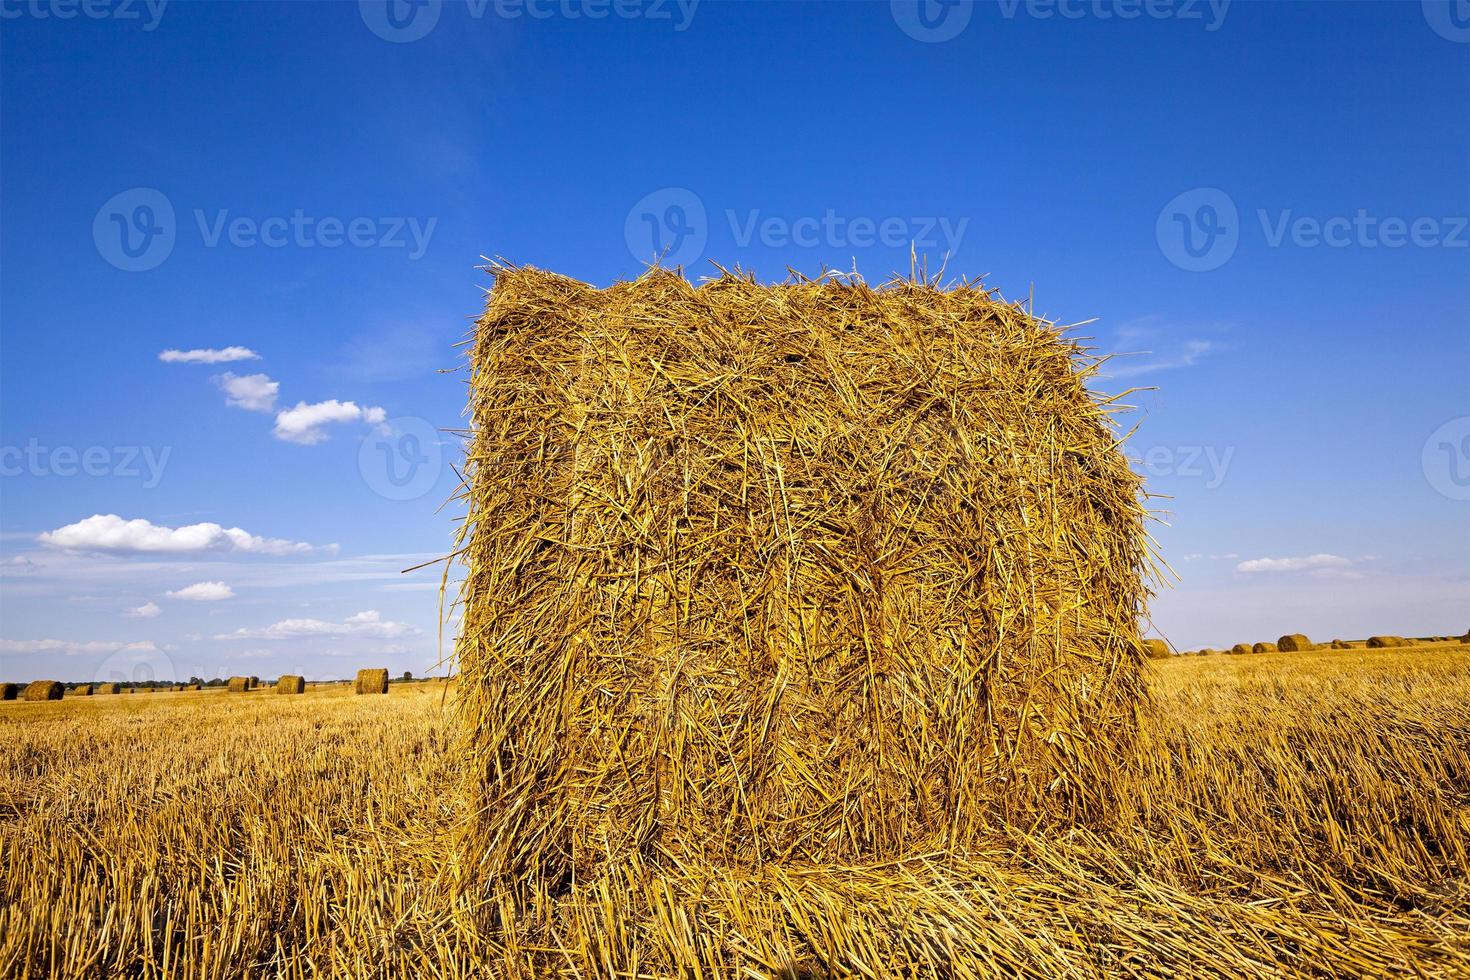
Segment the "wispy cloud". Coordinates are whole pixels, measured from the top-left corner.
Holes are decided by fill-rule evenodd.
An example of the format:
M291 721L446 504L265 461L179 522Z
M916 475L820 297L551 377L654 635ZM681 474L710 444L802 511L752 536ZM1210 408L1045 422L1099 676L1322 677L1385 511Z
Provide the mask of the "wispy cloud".
M264 374L241 375L225 372L210 379L225 393L227 405L253 411L269 412L274 410L280 384Z
M296 639L312 637L356 637L393 638L417 634L417 629L404 623L384 620L376 610L367 610L348 617L339 623L309 618L285 619L262 629L240 629L232 633L218 635L213 638L220 640L243 639Z
M149 601L142 605L126 610L125 615L134 618L153 618L159 616L162 610L155 602Z
M1176 351L1159 356L1152 352L1140 352L1153 359L1138 362L1110 361L1106 369L1107 374L1114 378L1134 377L1150 373L1193 366L1209 353L1217 348L1213 341L1193 339L1184 341Z
M386 421L386 411L379 407L365 406L361 407L351 401L341 402L334 399L312 404L302 402L277 414L274 435L281 440L306 445L318 444L327 437L324 429L326 425L358 421L374 424L381 424Z
M92 641L80 642L55 639L13 640L0 639L0 652L23 654L46 653L54 652L69 655L79 655L113 653L121 651L138 652L153 652L158 649L152 641L129 642L125 641Z
M1242 561L1236 565L1236 571L1245 574L1274 573L1309 573L1315 575L1341 575L1350 574L1352 563L1350 559L1327 553L1320 553L1315 555L1274 558L1267 557Z
M177 554L227 552L279 555L311 552L318 549L309 544L253 535L239 528L225 528L215 523L201 523L173 528L154 524L144 519L125 520L114 514L93 516L40 535L38 539L42 544L62 550L121 554L136 553L170 553Z
M231 346L219 349L210 348L185 350L175 349L166 349L158 354L159 360L168 363L198 363L211 364L260 359L260 355L248 348L241 346Z
M226 583L219 581L206 581L193 584L181 589L164 593L170 598L191 601L209 602L225 600L234 597L235 593Z

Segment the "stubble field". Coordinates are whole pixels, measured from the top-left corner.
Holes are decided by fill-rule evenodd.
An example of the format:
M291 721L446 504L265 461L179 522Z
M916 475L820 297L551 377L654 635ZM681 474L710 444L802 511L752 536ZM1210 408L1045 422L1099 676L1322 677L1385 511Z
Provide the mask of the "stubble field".
M856 875L866 893L786 867L732 872L727 886L755 889L777 918L788 896L872 906L904 899L886 922L912 916L946 922L947 950L914 953L949 976L1470 976L1470 646L1174 659L1157 663L1141 761L1117 766L1123 804L1104 827L1066 832L997 828L993 849L936 866L920 857ZM529 952L504 933L455 860L460 804L452 701L442 683L394 684L386 697L353 697L350 687L316 687L299 697L215 691L123 695L0 705L0 977L524 977ZM638 944L608 940L620 929L655 944L672 942L703 897L669 891L627 903L647 915L591 934L592 913L566 921L558 949L538 952L568 976L633 976L643 971L617 954ZM745 922L725 920L721 941L749 953L745 977L771 976L789 962L795 976L932 974L853 958L864 938L818 936L792 915L776 931ZM823 951L841 946L847 960L827 961Z

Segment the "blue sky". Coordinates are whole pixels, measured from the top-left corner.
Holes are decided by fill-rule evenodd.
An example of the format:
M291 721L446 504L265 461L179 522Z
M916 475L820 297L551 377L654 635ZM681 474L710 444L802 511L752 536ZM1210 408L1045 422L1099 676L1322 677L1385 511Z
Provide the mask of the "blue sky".
M116 672L344 676L367 662L426 673L437 660L438 567L401 573L448 551L458 509L452 502L464 396L458 344L483 301L482 255L543 266L601 285L632 275L661 247L698 275L737 263L767 279L855 265L871 280L909 269L909 248L1020 299L1118 353L1099 389L1138 387L1130 447L1167 522L1153 530L1179 581L1154 603L1154 621L1181 649L1306 631L1318 637L1463 632L1470 624L1470 407L1465 376L1470 350L1470 12L1464 4L1195 2L795 3L560 0L286 3L0 0L0 466L0 675L84 679Z

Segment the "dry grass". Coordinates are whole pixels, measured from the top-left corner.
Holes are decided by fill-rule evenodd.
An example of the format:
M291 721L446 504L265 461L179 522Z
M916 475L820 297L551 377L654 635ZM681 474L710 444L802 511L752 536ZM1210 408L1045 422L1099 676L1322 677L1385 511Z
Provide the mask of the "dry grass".
M400 698L361 700L345 686L322 686L297 699L231 699L214 691L0 706L0 976L260 977L531 977L531 960L547 975L588 978L681 975L673 964L704 961L704 978L863 975L917 977L1100 977L1467 976L1470 965L1470 664L1457 647L1160 661L1153 674L1156 709L1143 719L1144 765L1117 769L1119 808L1110 827L1062 834L1016 828L999 832L992 847L942 862L926 858L833 874L790 862L705 878L637 875L633 855L622 877L578 884L563 905L552 945L533 950L500 930L493 905L452 885L465 869L456 864L457 780L442 684L403 685ZM943 946L915 944L934 925L943 925Z

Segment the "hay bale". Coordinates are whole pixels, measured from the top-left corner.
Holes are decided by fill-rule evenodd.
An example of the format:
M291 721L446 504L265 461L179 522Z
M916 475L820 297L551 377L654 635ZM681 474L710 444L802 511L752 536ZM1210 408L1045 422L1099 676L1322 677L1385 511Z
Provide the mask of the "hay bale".
M1277 645L1280 652L1307 652L1315 649L1315 645L1304 634L1289 634L1279 638Z
M64 695L64 685L57 681L51 680L37 680L27 685L22 696L25 701L38 701L61 700Z
M1402 636L1382 635L1369 637L1366 646L1371 649L1380 649L1413 646L1414 643Z
M1168 645L1164 640L1156 639L1148 639L1143 641L1143 651L1146 656L1151 659L1163 659L1171 657L1172 653Z
M202 690L202 684L198 683L193 683L186 685L186 690L191 691L198 691Z
M118 695L121 691L121 685L117 682L105 682L97 685L96 693L102 695Z
M0 683L0 701L12 701L18 698L20 689L18 684L10 682Z
M1334 639L1330 645L1330 649L1339 650L1351 649L1351 644L1340 639Z
M94 688L92 684L79 684L73 687L72 692L73 696L92 696L94 693Z
M248 688L246 689L253 690L260 687L260 677L252 675L248 679Z
M304 677L297 675L282 675L278 680L275 687L275 694L304 694L305 686Z
M366 694L387 694L389 687L389 673L387 669L362 669L357 672L355 686L355 693L359 695Z
M249 678L242 676L234 676L228 679L227 688L229 692L236 693L241 693L249 690Z
M1258 654L1278 652L1277 644L1268 642L1257 642L1250 647L1252 652Z
M1255 652L1252 644L1242 643L1236 643L1228 652L1233 655L1247 655Z
M1109 808L1109 771L1132 751L1146 682L1137 619L1148 597L1145 511L1109 411L1084 385L1089 356L1054 327L970 284L947 292L905 280L881 288L802 279L769 288L732 274L698 287L663 269L604 290L536 270L500 267L471 353L474 442L468 457L459 687L479 828L465 839L483 873L519 890L596 877L599 867L632 854L746 865L772 859L843 864L972 843L1007 818L1085 819Z

